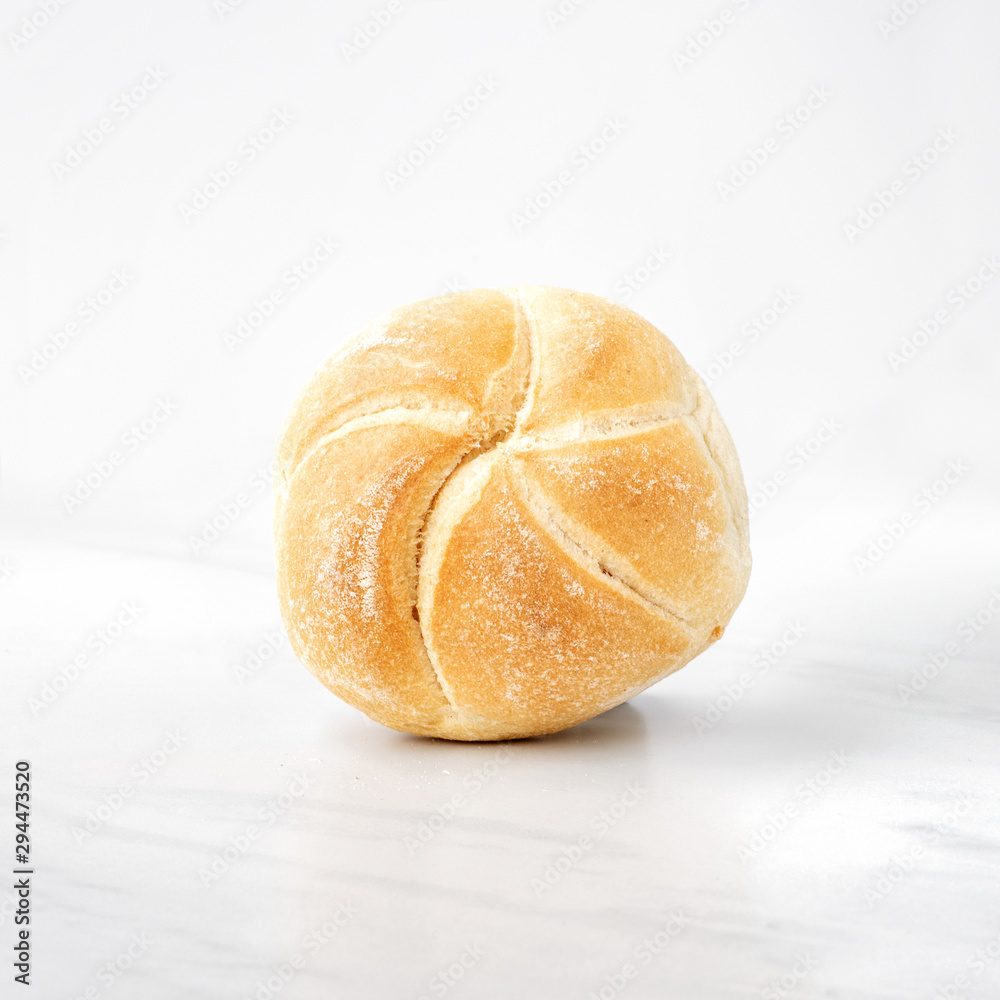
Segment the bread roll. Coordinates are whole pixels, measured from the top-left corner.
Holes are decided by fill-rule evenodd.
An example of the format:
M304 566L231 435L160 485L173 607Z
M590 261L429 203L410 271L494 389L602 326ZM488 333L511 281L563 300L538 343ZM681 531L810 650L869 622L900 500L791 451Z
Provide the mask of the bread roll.
M280 438L275 521L278 590L283 617L295 654L324 685L375 720L400 731L459 740L498 740L554 733L620 704L686 663L720 637L745 591L750 570L747 499L737 453L707 389L670 341L635 312L592 295L545 286L449 294L396 309L364 329L320 368L296 401Z

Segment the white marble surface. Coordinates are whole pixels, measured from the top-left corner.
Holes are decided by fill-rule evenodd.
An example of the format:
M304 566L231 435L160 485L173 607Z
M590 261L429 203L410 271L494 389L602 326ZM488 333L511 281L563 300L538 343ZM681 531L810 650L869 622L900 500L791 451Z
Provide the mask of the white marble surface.
M6 541L3 740L6 758L28 757L34 770L36 996L154 999L180 997L512 997L800 997L929 998L950 983L962 998L993 998L1000 989L1000 960L980 967L973 955L1000 951L1000 827L997 670L1000 628L990 623L923 692L903 703L896 688L1000 586L1000 545L988 511L969 505L946 524L930 525L874 574L858 577L838 530L763 528L750 594L726 636L709 653L626 706L557 736L502 745L435 742L385 730L331 696L282 648L243 678L251 652L277 625L272 576L145 554ZM45 708L33 713L31 703L125 602L141 608L136 620ZM756 676L737 703L706 729L693 722L748 673ZM765 672L753 654L781 637L788 621L805 633ZM134 941L131 968L116 978L107 969ZM7 938L10 898L0 891Z

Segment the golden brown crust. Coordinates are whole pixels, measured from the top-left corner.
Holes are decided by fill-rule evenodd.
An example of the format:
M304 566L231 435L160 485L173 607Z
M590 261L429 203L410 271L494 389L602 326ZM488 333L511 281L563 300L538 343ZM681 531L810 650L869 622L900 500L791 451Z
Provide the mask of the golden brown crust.
M718 638L744 593L750 568L745 490L734 447L705 387L666 338L634 313L597 297L559 289L529 287L455 294L401 308L362 332L318 372L299 398L282 434L275 525L280 601L296 654L323 683L378 721L401 730L460 739L502 739L557 731L616 705L680 666Z
M438 558L432 596L420 604L424 633L452 702L476 716L504 725L499 737L536 735L558 731L618 704L674 668L689 645L691 630L618 584L570 543L529 499L519 482L509 454L499 454L490 464L482 494L452 530Z
M399 407L457 410L501 421L512 417L514 400L522 385L529 346L517 327L514 304L509 295L488 289L424 300L392 311L367 326L318 370L294 404L279 442L279 463L291 473L311 444L348 420L380 410Z
M449 708L426 654L419 624L411 614L416 600L417 519L470 442L459 424L452 431L419 423L423 414L400 411L393 415L399 422L346 426L309 452L299 467L283 500L277 542L278 585L288 633L295 653L321 681L348 702L390 726L416 732L437 732Z
M570 524L569 534L586 540L588 548L601 551L610 568L664 608L668 608L699 629L711 630L729 620L742 573L728 501L720 474L706 456L705 444L683 420L674 420L605 438L593 437L554 446L537 446L518 455L528 473Z
M590 294L542 287L528 287L519 290L524 306L532 317L537 335L537 382L533 400L529 400L522 428L525 434L538 434L574 419L593 421L609 416L635 418L690 412L694 407L696 396L688 374L691 370L673 344L652 325L631 310Z

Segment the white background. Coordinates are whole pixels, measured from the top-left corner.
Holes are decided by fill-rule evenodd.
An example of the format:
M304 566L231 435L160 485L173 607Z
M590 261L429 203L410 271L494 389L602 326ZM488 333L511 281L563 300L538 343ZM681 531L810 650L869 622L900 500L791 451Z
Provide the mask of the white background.
M144 880L175 848L165 843L92 877L94 898L64 898L92 866L67 833L175 718L146 717L143 698L174 676L212 739L155 780L189 806L196 774L244 775L231 747L244 746L259 765L294 727L268 716L267 704L345 721L294 747L338 775L347 761L410 775L393 798L374 791L365 842L387 835L380 810L409 809L415 823L448 797L448 746L394 742L315 686L285 650L249 706L206 676L227 679L276 618L266 476L281 420L308 375L356 329L389 308L452 289L532 283L573 287L625 301L663 330L705 376L737 443L752 499L755 567L748 595L725 640L685 672L637 700L618 725L655 731L672 696L677 733L630 750L609 738L609 802L638 766L689 754L692 774L758 802L733 830L730 854L782 795L753 782L785 764L807 778L833 753L879 732L868 786L861 766L843 777L837 816L858 821L854 873L792 922L837 937L899 844L878 844L877 830L900 829L912 794L938 819L956 798L996 795L995 772L970 749L997 732L997 626L987 623L954 658L915 721L896 688L1000 588L998 341L1000 258L999 7L980 0L864 0L562 4L399 0L375 30L372 4L193 0L169 5L73 0L49 17L39 4L5 2L1 19L0 370L5 731L18 735L5 757L48 760L50 776L38 788L37 838L50 837L65 891L37 897L45 940L71 949L60 969L53 950L36 954L38 981L81 993L155 907L202 910L214 927L245 907L249 894L206 908L182 891L169 903ZM799 996L855 995L861 969L868 996L932 996L996 930L968 893L997 879L996 830L983 806L975 816L995 852L962 855L968 886L946 866L921 890L922 905L880 910L870 932L883 957L850 943L793 986ZM315 979L296 978L283 995L312 996L339 980L349 996L417 995L462 949L461 931L426 938L425 906L449 914L494 899L450 895L439 872L420 879L402 861L399 935L374 924L358 935L371 962L391 936L400 961L366 981L362 961L326 950ZM704 930L688 964L659 966L627 995L754 996L793 965L792 925L753 937L747 926L774 927L802 897L791 881L786 894L750 906L734 923L739 949ZM759 701L778 733L716 727L710 763L689 724L792 621L806 621L809 636L783 663L797 684L776 680ZM531 856L524 878L576 835L549 783L549 758L533 743L532 767L471 810L527 822L550 794L553 842ZM139 627L55 705L33 712L29 702L122 602L138 596L153 606ZM243 978L219 979L223 944L209 942L191 975L210 995L251 995L259 963L281 963L291 947L260 926L225 946ZM568 996L599 990L642 934L628 929L617 947L602 930L587 949L564 942ZM178 943L114 986L118 996L177 996L189 953ZM517 901L489 933L479 983L454 986L482 997L509 972ZM614 928L673 901L625 904L598 879L576 890ZM647 813L611 847L644 873L664 832ZM743 899L742 867L726 878L709 858L685 891ZM830 843L807 838L792 868L809 883L830 876ZM524 941L517 979L552 998L541 941ZM323 238L338 247L296 290L283 279ZM276 288L285 292L278 309L234 347L238 325ZM793 305L754 339L745 330L782 292ZM112 886L135 904L136 924L94 901ZM86 305L119 271L130 280L91 320ZM564 170L572 178L527 226L519 220ZM432 153L400 182L389 176L438 130ZM533 910L526 894L535 939L572 917ZM283 789L278 772L246 782L247 795ZM283 927L314 927L291 894ZM909 956L894 929L904 925L926 944ZM218 821L242 815L246 801L220 799ZM680 842L698 841L706 817L695 810ZM138 837L158 820L116 816ZM861 726L848 706L884 706ZM231 834L205 832L204 859ZM961 995L989 996L986 972ZM235 160L239 168L220 191L212 181ZM944 928L950 912L967 914L970 926ZM486 868L497 856L470 833ZM614 141L591 145L612 120ZM358 733L381 748L366 759ZM224 530L200 546L213 518ZM191 214L197 193L218 195ZM940 309L935 337L920 332ZM96 470L96 488L72 494Z

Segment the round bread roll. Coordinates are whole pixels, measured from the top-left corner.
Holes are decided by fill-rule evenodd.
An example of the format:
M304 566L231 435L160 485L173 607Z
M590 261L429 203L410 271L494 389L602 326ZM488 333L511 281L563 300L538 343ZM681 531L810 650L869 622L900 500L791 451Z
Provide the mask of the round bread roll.
M635 312L592 295L545 286L452 293L399 308L368 326L322 366L297 399L280 438L275 523L278 590L283 617L295 654L325 686L372 718L399 731L458 740L498 740L554 733L617 706L686 663L720 637L745 591L750 571L747 498L736 450L707 389L670 341Z

